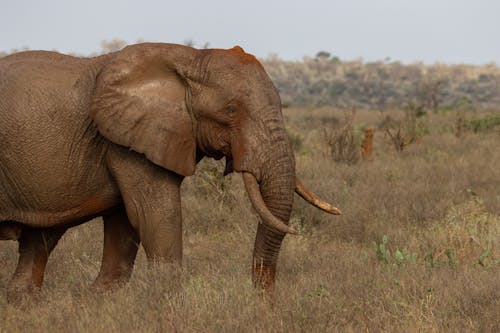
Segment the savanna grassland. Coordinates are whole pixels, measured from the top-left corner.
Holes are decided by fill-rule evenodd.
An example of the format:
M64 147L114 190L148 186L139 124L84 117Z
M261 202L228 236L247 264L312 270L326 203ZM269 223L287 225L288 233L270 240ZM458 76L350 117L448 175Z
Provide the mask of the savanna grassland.
M185 180L182 189L184 224L184 259L182 272L174 267L148 265L141 249L131 281L120 289L105 294L92 292L89 286L98 273L102 246L102 223L99 219L69 230L62 239L49 260L43 289L36 302L27 301L15 306L6 303L6 286L17 261L16 242L0 242L0 332L363 332L498 332L500 301L500 131L497 112L478 111L458 112L447 110L423 113L410 117L402 111L358 111L354 114L331 108L301 109L288 108L283 110L296 155L297 173L310 188L342 209L343 216L331 216L315 209L296 197L291 223L302 233L297 236L287 236L280 255L274 309L264 303L252 286L250 274L253 240L258 221L247 198L240 175L222 177L223 163L210 160L202 161L195 176ZM373 156L368 161L359 157L363 128L375 128ZM404 142L402 150L395 149L398 136Z

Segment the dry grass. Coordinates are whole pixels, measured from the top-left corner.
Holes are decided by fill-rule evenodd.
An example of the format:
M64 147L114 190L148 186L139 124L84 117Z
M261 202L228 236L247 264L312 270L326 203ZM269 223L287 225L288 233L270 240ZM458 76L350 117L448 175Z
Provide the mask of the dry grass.
M340 217L333 217L313 209L297 198L291 221L302 231L302 235L286 238L280 259L274 311L261 302L250 282L250 260L257 220L252 213L239 175L231 175L221 180L222 166L215 161L204 161L196 176L186 180L183 186L185 238L183 270L164 266L149 267L141 249L132 279L126 286L108 294L93 294L88 287L98 271L102 241L101 221L97 220L70 230L62 239L49 261L44 288L37 302L28 301L17 307L5 303L6 287L17 258L15 242L0 242L0 332L30 331L35 332L161 332L378 332L500 332L498 313L500 306L499 250L500 228L500 158L499 132L465 133L458 139L454 134L455 117L451 114L428 115L428 134L398 154L381 132L375 132L373 161L350 165L334 162L328 157L321 126L311 125L311 119L342 119L342 111L326 109L285 109L288 129L302 137L302 148L296 153L298 174L315 192L337 204L345 214ZM355 126L380 126L380 119L375 112L358 111ZM395 118L402 115L396 111L391 113Z

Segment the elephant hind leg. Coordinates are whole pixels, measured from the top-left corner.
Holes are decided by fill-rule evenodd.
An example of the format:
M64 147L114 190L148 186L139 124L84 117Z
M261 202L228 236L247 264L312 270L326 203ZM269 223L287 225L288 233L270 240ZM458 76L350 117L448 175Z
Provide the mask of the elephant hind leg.
M14 301L24 294L33 294L41 288L42 284L46 265L50 254L67 228L48 228L46 229L32 228L23 229L18 240L19 246L19 258L17 267L8 287L8 297L9 301Z
M93 287L99 290L105 290L119 283L127 282L131 275L136 255L138 250L139 240L138 234L129 221L124 208L122 207L104 216L103 215L104 225L104 243L101 267L99 274L94 282Z

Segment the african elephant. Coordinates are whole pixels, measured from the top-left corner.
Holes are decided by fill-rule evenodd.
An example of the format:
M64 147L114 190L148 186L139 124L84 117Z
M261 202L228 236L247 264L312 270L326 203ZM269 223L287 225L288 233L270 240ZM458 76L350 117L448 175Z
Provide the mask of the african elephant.
M19 244L19 263L7 291L22 293L40 289L48 256L67 229L101 215L104 222L104 247L101 268L94 285L104 287L129 279L139 243L143 246L148 259L181 263L182 252L180 186L184 178L194 174L196 165L204 156L228 160L226 172L241 171L250 201L263 222L258 225L253 256L253 282L268 292L273 289L278 254L285 233L296 233L288 224L295 191L312 204L330 213L339 214L338 210L310 193L295 175L294 155L284 127L279 94L258 60L238 47L230 49L199 49L173 44L145 43L129 46L120 51L93 58L79 58L46 51L33 51L14 54L0 59L0 238L17 240Z

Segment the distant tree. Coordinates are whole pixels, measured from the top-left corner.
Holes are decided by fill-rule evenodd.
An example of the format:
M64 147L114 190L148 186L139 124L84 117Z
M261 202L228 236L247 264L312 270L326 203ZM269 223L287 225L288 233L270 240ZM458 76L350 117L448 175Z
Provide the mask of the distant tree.
M0 58L4 57L10 54L13 54L19 52L29 51L30 49L29 47L25 46L24 45L21 49L17 49L17 48L12 49L8 52L4 51L0 51Z
M183 43L183 45L191 47L194 47L195 45L195 43L193 39L191 38L187 38L189 39L185 39Z
M341 61L339 57L337 56L332 56L330 60L332 63L340 63Z
M329 52L325 51L319 51L316 55L316 59L323 60L328 60L331 56L331 54Z
M187 38L189 39L184 40L183 45L185 45L191 47L196 47L197 43L191 38ZM209 42L205 42L204 44L200 46L200 48L205 49L209 48L210 47L210 43Z
M416 85L416 93L417 103L424 109L428 109L437 112L439 106L440 100L440 95L442 92L445 81L433 79L428 79L427 81L421 82Z
M101 41L101 47L102 53L106 53L115 52L120 50L128 44L123 40L119 39L113 39L111 40L105 40Z

